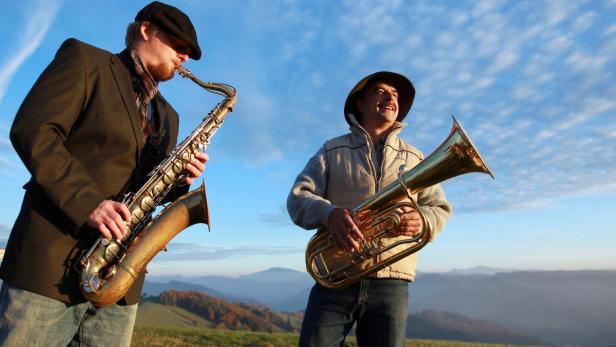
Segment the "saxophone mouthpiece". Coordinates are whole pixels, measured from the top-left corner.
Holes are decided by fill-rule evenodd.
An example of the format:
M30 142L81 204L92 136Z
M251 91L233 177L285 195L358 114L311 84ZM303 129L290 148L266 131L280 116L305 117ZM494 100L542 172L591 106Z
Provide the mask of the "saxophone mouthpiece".
M175 69L181 76L185 78L189 78L192 74L190 71L181 65L178 65Z

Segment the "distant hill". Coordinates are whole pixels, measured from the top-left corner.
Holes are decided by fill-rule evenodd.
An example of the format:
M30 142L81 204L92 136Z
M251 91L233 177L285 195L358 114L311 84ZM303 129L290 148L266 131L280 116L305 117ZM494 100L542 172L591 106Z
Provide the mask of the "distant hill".
M500 273L493 275L474 275L428 274L421 276L411 285L410 308L414 313L424 310L436 310L456 313L477 319L489 321L542 339L557 345L600 346L613 345L616 338L616 271L545 271Z
M185 277L175 276L148 276L146 282L155 282L162 283L172 281L176 281L201 285L213 290L226 294L230 300L235 302L258 303L264 304L275 310L288 310L280 305L284 302L291 296L312 286L314 281L307 273L283 268L273 268L262 272L243 276L235 278L222 276ZM291 305L293 308L300 307L289 311L294 311L305 308L306 297L303 302L300 298L301 305Z
M263 304L256 299L248 297L241 297L215 290L202 285L186 282L174 280L163 283L155 282L147 280L144 284L142 295L147 296L157 296L161 293L168 290L189 291L194 291L211 295L215 297L235 302L240 302L256 304Z
M413 314L409 315L407 323L407 338L418 339L430 339L464 341L473 342L498 343L530 345L546 345L546 342L503 327L496 324L480 320L472 319L459 314L427 310L417 314Z
M291 314L272 311L262 306L255 305L232 303L203 293L176 291L172 290L163 292L159 297L152 297L145 301L139 308L136 326L175 327L206 327L219 329L240 330L259 332L299 332L303 316L302 312ZM434 311L428 311L415 315L409 315L409 325L406 337L479 342L530 344L545 344L538 340L488 322L470 319L461 315Z
M409 312L418 313L427 310L456 313L473 319L491 322L526 335L536 337L556 345L601 346L613 345L616 340L616 292L616 271L508 271L504 269L476 268L447 273L421 273L410 287ZM182 277L182 281L199 284L224 294L233 302L260 303L275 311L295 312L305 308L310 289L314 282L307 273L281 268L274 268L263 272L234 278L220 276ZM148 281L162 279L149 276Z
M458 274L465 275L474 274L493 275L498 273L509 272L514 272L519 270L513 269L509 269L497 268L482 266L479 266L466 269L452 269L448 274Z
M238 279L245 280L249 280L262 282L277 283L288 281L295 282L303 283L310 282L311 278L304 272L279 267L275 267L267 270L251 274L240 276L239 275Z
M277 304L276 309L284 311L291 312L302 310L305 310L308 300L312 285L300 291L291 296L285 298Z
M161 293L158 299L160 304L170 306L176 306L188 311L203 318L208 321L213 323L215 327L220 329L243 330L266 332L295 332L299 330L298 321L298 316L302 317L301 313L293 315L276 313L265 307L256 305L232 303L225 300L216 298L207 294L196 292L187 292L171 290Z

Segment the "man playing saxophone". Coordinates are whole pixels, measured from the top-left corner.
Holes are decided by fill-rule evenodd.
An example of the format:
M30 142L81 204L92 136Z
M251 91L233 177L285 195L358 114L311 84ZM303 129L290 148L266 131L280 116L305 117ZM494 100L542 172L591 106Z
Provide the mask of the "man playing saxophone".
M359 252L364 237L358 226L359 222L349 209L373 195L398 178L399 168L403 164L410 168L418 164L424 157L419 150L403 141L398 135L404 126L402 121L410 110L416 91L407 78L397 73L383 71L369 75L358 82L348 95L344 109L345 118L352 132L327 141L310 160L296 179L287 200L288 213L297 225L306 229L325 228L337 246L351 252ZM329 289L317 283L311 290L300 335L300 346L320 346L341 345L354 323L357 323L356 334L359 346L403 346L406 330L408 295L408 283L414 280L417 252L396 262L344 289ZM425 209L424 214L433 231L432 237L442 229L451 213L451 208L439 184L418 192L414 198L421 207ZM400 222L392 236L378 242L392 242L399 238L408 238L421 234L423 226L421 215L413 208L404 206L400 212Z
M64 346L74 343L81 345L126 346L130 344L137 306L144 278L142 273L123 299L115 304L98 308L86 301L80 293L77 261L80 255L100 237L119 239L123 236L130 213L125 205L118 201L124 193L134 191L146 180L146 175L175 147L178 133L178 114L158 91L158 83L172 78L177 67L190 58L198 60L201 54L195 29L189 17L177 8L155 1L144 7L128 27L126 35L126 49L116 55L71 38L64 42L53 60L38 79L20 107L11 129L10 137L14 147L32 176L25 188L23 204L10 236L0 271L3 282L0 294L0 344L12 346ZM172 200L185 193L193 180L201 175L208 156L198 150L187 163L180 187L169 192L166 199Z

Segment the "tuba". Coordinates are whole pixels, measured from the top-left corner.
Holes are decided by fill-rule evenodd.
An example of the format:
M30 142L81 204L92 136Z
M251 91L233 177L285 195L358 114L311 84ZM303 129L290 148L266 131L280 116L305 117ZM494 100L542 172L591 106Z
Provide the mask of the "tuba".
M383 190L357 205L351 211L359 221L358 227L364 237L360 244L360 250L348 251L337 246L326 230L321 230L310 239L306 251L306 265L308 273L322 286L334 289L347 287L401 259L418 251L426 245L431 238L433 231L422 206L418 205L411 195L453 177L472 172L486 173L494 177L468 136L453 116L453 125L450 133L446 139L435 151L413 168L407 171L401 166L397 180L386 186ZM404 238L382 247L380 239L394 236L389 233L396 229L400 222L399 207L408 206L416 209L421 216L423 224L422 233L411 238ZM386 251L391 255L383 258Z
M128 231L120 240L111 240L100 237L79 261L80 273L80 288L84 297L96 306L103 306L115 303L123 297L146 266L160 250L165 249L165 245L182 230L195 223L206 223L209 230L210 220L204 185L184 195L166 207L152 219L153 212L170 190L181 184L186 176L184 172L187 163L197 151L205 150L212 137L221 125L228 112L232 111L236 101L236 90L229 85L218 83L206 83L198 79L186 68L179 66L176 70L182 77L188 78L206 90L225 97L203 120L195 130L178 146L170 153L168 157L149 173L149 179L136 193L127 194L122 201L128 208L131 215L126 224Z

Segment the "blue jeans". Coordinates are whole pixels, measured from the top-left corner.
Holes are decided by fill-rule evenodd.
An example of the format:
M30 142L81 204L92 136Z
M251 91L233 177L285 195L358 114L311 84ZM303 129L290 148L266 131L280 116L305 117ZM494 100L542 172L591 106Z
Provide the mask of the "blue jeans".
M365 279L354 285L344 289L328 289L316 284L311 291L301 330L299 347L310 346L344 346L344 340L356 321L356 337L359 346L403 346L406 334L406 324L408 312L408 282L402 280L388 279Z
M137 304L126 306L113 305L97 308L88 302L70 306L63 302L8 285L4 281L0 293L0 346L97 346L130 346L133 328L137 310Z

